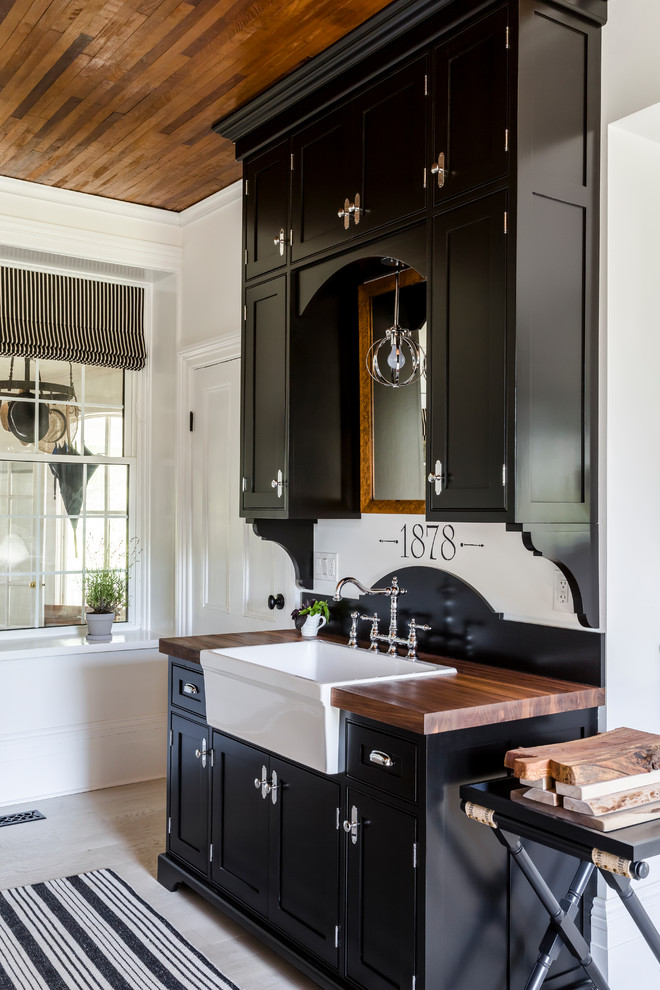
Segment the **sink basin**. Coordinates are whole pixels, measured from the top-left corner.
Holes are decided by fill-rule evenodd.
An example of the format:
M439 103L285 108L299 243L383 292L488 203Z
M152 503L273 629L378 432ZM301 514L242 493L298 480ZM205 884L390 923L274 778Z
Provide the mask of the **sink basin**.
M266 749L328 774L339 773L339 733L340 711L331 705L332 687L387 681L440 676L455 673L455 668L360 650L320 640L302 641L201 651L200 658L204 672L207 720L210 725Z

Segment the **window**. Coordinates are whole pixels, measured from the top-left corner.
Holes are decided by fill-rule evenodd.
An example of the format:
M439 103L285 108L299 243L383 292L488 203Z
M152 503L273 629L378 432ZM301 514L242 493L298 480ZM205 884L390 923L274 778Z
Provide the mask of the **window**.
M85 569L107 563L125 560L129 541L129 513L131 482L135 464L129 417L135 372L52 360L0 357L0 629L82 624L85 620L83 589Z

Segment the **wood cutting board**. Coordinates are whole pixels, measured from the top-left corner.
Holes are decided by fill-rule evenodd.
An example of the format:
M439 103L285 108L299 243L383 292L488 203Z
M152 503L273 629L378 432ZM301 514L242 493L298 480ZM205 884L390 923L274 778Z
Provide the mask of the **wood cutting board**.
M611 795L638 787L646 787L654 784L660 786L660 770L646 773L633 775L606 781L600 781L592 784L574 785L558 781L552 781L558 794L586 801L593 797L601 797L607 795ZM538 786L536 782L532 785L520 780L521 786Z
M515 776L533 780L546 776L574 785L616 779L632 774L639 774L660 769L660 735L627 728L620 728L579 740L543 746L523 748L508 751L505 757L505 766L511 768Z
M588 798L582 800L568 796L563 797L563 805L566 809L584 814L599 815L608 814L634 808L654 802L660 802L660 786L656 784L643 787L638 787L612 794Z
M533 805L535 811L556 819L560 819L589 827L599 831L607 832L653 820L660 819L660 802L654 802L635 809L620 811L600 816L582 814L571 811L563 807L555 807L538 803ZM510 798L515 801L530 806L530 802L525 796L526 788L511 791Z

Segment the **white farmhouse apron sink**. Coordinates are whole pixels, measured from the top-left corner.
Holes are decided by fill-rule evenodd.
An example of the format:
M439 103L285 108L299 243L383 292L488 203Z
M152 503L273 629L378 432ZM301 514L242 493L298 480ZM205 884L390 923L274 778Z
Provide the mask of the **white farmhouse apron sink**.
M339 736L340 710L330 705L333 687L378 682L440 676L455 673L455 668L360 650L320 640L295 642L201 651L200 658L204 673L207 723L213 727L326 774L339 773Z

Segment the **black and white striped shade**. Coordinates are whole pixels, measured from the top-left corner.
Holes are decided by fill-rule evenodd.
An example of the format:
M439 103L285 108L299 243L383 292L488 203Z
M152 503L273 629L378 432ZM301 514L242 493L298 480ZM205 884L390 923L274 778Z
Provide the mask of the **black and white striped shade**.
M146 357L144 333L144 288L135 286L96 281L28 270L0 267L0 354L56 360L132 370L143 369Z

